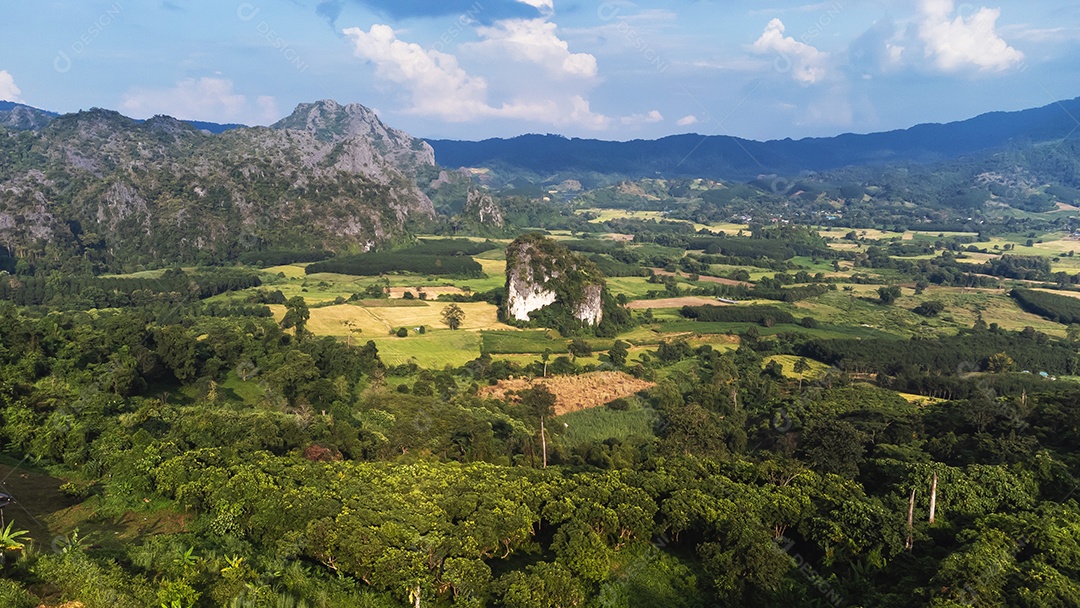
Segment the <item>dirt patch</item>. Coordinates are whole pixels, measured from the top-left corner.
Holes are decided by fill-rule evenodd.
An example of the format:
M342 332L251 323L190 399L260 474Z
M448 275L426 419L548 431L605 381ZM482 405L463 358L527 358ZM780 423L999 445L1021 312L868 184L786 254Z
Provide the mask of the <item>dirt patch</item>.
M389 292L390 298L395 299L400 299L404 298L406 292L411 293L415 299L419 299L420 292L426 294L426 298L430 300L435 300L442 294L456 295L466 293L461 289L456 287L446 286L426 286L424 287L390 287Z
M702 306L706 305L723 306L730 305L721 302L714 298L699 296L687 296L687 297L647 300L638 300L630 302L626 307L634 310L649 309L676 308L680 308L684 306Z
M555 394L557 399L555 407L556 415L560 415L606 404L617 398L629 397L641 391L654 387L655 383L645 381L621 372L596 372L577 376L561 376L531 380L523 379L502 380L497 385L481 388L480 396L506 400L508 392L525 390L537 385L544 385Z

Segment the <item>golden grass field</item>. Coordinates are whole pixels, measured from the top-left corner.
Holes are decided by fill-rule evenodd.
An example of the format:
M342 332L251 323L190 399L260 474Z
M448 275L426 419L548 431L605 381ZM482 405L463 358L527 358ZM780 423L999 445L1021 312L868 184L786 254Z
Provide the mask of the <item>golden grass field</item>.
M508 392L524 390L539 385L543 385L556 395L555 414L559 415L603 405L619 398L625 398L655 386L655 383L644 381L622 372L596 372L577 376L562 376L529 380L523 379L513 379L500 381L497 385L481 388L480 396L506 400Z

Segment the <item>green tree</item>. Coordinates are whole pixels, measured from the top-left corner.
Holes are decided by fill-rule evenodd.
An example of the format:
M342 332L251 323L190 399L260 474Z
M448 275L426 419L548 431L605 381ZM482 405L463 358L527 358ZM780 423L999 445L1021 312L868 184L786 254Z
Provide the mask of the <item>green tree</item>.
M456 304L450 304L441 311L442 318L444 323L452 330L456 330L460 328L465 318L465 312Z
M990 356L987 361L987 370L993 373L1004 373L1012 370L1014 366L1014 360L1007 354L1002 352Z
M580 356L588 356L592 354L592 350L588 343L583 339L579 338L575 338L568 346L568 353L575 359Z
M286 301L286 313L281 322L281 327L286 329L295 327L297 337L300 337L306 330L306 324L310 318L310 312L305 300L302 296L296 296Z
M896 301L902 294L901 289L899 286L880 287L877 291L881 302L886 305L890 305Z
M617 367L621 367L625 365L629 354L628 348L629 344L621 340L616 340L614 344L608 353L611 363Z

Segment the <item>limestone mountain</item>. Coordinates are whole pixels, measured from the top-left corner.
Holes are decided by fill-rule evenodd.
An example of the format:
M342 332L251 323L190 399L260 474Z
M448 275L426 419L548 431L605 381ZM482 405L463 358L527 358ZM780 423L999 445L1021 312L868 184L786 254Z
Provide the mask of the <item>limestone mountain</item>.
M568 316L581 323L591 326L599 325L603 319L605 283L599 269L592 262L560 245L555 241L536 234L527 234L518 238L507 247L507 319L527 323L538 320L538 312L547 310L547 325L559 325Z
M433 216L432 202L416 185L417 174L434 168L433 151L425 142L388 127L367 107L324 101L299 106L292 115L271 127L238 128L215 134L169 117L156 117L141 123L111 111L97 109L53 118L43 128L0 128L0 246L21 257L54 261L72 257L98 267L131 268L164 262L220 262L247 251L272 248L362 251L406 238L408 222Z

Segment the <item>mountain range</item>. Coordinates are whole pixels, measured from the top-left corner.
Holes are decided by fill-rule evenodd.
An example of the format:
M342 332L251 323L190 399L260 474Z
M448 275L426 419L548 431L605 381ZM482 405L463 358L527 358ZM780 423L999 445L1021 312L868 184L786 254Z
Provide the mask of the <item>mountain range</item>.
M324 101L298 106L292 115L269 127L237 128L215 134L169 117L159 116L140 122L101 108L62 116L22 106L0 111L0 159L0 245L19 258L70 257L74 262L115 268L120 260L125 268L176 262L218 262L233 259L243 251L275 248L362 251L406 237L406 223L434 215L433 203L417 185L421 173L434 170L434 154L427 143L384 125L368 107Z
M1080 171L1077 167L1080 98L1027 111L988 114L966 121L875 134L761 142L722 136L678 135L654 141L612 142L537 135L478 142L422 140L384 124L375 112L359 104L342 105L329 100L299 105L291 115L266 128L186 122L161 115L141 122L101 108L65 115L0 101L0 256L47 261L51 266L87 270L129 270L175 263L222 263L252 251L281 250L358 252L409 240L410 228L427 225L441 214L501 227L505 221L497 200L473 184L468 172L441 169L458 166L494 185L528 182L534 186L578 181L589 187L630 178L701 178L750 182L764 175L797 176L804 173L832 171L832 179L891 193L900 205L939 200L948 208L957 200L976 210L992 196L1033 212L1054 207L1055 201L1080 203ZM914 163L919 166L900 182L886 167ZM1069 145L1042 146L1055 140Z
M793 176L808 172L827 171L846 167L903 163L934 163L984 151L1080 136L1080 98L1022 111L988 113L965 121L942 124L925 124L902 130L868 134L846 134L828 138L786 139L761 142L728 136L677 135L655 140L637 140L622 142L569 138L556 135L525 135L513 138L477 141L429 140L441 165L449 167L488 168L506 183L518 177L550 184L591 174L615 175L627 178L703 178L744 181L771 174Z

